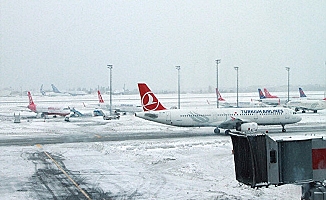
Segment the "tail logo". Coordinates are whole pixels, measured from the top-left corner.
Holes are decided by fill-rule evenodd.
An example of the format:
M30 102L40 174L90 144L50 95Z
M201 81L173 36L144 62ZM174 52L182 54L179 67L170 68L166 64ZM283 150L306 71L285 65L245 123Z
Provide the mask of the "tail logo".
M35 112L36 112L36 106L33 101L32 97L29 91L28 91L29 105L27 107L31 110Z
M157 109L159 105L159 101L158 100L152 92L148 92L144 94L141 100L143 109L148 111L152 110L156 110Z
M104 101L101 94L99 90L98 91L98 95L99 103L104 103Z

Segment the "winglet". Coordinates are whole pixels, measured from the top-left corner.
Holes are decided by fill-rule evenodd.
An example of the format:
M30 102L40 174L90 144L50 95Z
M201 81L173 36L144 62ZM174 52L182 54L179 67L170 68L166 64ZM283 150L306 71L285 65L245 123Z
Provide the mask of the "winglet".
M143 108L144 111L151 111L166 110L166 108L162 105L154 94L149 88L146 84L147 83L138 83L138 87L141 99L141 104Z

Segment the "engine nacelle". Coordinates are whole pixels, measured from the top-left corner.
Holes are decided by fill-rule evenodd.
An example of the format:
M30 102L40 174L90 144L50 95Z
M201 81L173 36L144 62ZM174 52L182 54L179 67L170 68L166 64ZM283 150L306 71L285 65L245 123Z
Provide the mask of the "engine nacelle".
M249 122L251 123L245 123L241 124L241 131L246 132L253 132L258 130L258 124L254 122Z

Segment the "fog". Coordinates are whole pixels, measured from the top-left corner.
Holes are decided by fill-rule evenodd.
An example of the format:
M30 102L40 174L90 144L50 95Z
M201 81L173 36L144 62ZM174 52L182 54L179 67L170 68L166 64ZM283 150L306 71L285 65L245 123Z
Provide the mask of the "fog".
M315 84L326 85L326 1L312 1L308 3L302 0L278 1L203 1L47 1L12 1L0 0L0 34L1 40L0 89L6 87L25 90L38 89L42 83L46 89L50 89L51 82L61 89L79 88L92 88L109 85L109 71L106 66L112 63L113 89L121 89L125 86L129 90L137 88L137 82L145 81L154 89L177 90L177 71L174 66L181 66L180 74L182 89L208 88L216 85L216 59L221 59L219 66L219 88L236 87L236 75L235 66L239 66L239 81L242 87L254 85L275 86L287 84L287 72L284 67L290 67L290 76L291 84Z

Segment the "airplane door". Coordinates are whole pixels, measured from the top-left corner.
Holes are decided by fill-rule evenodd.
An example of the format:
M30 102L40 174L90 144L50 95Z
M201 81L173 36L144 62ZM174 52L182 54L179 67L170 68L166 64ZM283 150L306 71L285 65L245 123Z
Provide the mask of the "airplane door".
M171 118L171 114L168 110L166 113L166 122L171 123L172 125Z
M286 111L285 114L285 119L289 119L290 118L290 114L289 111Z
M254 120L257 120L258 118L258 113L254 113Z

